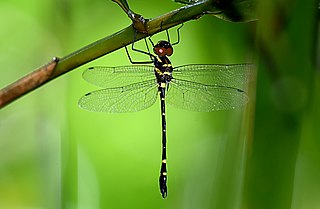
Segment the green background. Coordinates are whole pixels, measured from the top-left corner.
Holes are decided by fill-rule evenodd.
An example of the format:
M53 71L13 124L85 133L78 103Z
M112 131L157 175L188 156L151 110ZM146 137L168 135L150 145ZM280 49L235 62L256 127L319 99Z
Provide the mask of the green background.
M168 197L164 201L160 196L158 182L161 156L160 103L138 113L122 114L91 113L78 108L77 101L83 94L98 89L82 80L81 74L86 68L99 65L112 66L130 65L125 52L121 49L80 67L16 101L0 111L0 209L35 208L212 208L224 209L233 208L271 209L302 208L315 209L320 208L319 196L320 192L319 109L319 73L314 65L317 61L316 50L317 30L314 18L316 1L276 1L262 1L257 10L261 20L257 23L242 24L226 22L211 16L204 16L198 20L187 22L181 30L181 43L175 47L171 60L173 65L254 62L257 67L257 91L254 82L250 84L250 102L244 109L209 113L190 112L167 107L168 157ZM130 24L130 20L116 4L108 0L48 1L34 0L30 1L2 0L0 4L0 65L0 88L8 84L48 61L54 56L62 57L94 41L121 30ZM145 1L129 1L130 8L148 18L155 17L182 6L169 0ZM152 37L154 41L167 38L164 32ZM144 60L147 58L134 53L134 60ZM170 29L171 38L176 39L175 29ZM142 42L136 46L143 48Z

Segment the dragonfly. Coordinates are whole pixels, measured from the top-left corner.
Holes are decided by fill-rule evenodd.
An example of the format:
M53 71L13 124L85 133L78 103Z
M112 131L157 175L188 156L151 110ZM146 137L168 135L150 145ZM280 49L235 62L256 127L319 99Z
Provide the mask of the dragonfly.
M167 151L166 103L178 108L192 111L205 112L210 112L220 110L228 110L243 107L248 101L248 96L246 89L252 75L253 64L233 64L229 65L213 64L193 64L173 67L169 58L173 53L173 46L179 43L180 39L179 30L181 26L178 30L178 40L171 45L168 30L167 33L168 40L162 40L155 44L149 39L153 47L154 54L150 53L146 39L147 51L134 48L134 42L132 45L132 50L148 55L151 60L137 62L132 60L126 46L125 47L127 55L132 65L112 67L99 66L89 68L83 72L83 78L88 82L103 88L86 94L79 101L79 106L87 111L114 113L124 113L141 111L153 105L156 101L158 97L160 98L162 139L162 158L160 170L159 184L160 192L163 198L166 198L168 193L167 186L168 175L167 170L167 159L166 155ZM145 65L143 64L153 63L153 65Z

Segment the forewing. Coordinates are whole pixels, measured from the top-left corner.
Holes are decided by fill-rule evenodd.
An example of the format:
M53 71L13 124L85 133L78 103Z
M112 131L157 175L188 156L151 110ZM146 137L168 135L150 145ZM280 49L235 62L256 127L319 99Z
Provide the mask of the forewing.
M119 87L149 80L154 77L154 67L146 65L133 65L131 66L106 67L101 66L93 67L88 69L83 72L83 78L88 82L97 86L105 88Z
M247 87L248 82L254 78L254 66L251 64L241 64L225 65L209 64L207 65L186 65L174 68L173 73L173 78L190 81L207 85L226 86L238 89L245 90Z
M134 112L142 110L147 108L151 106L156 101L157 95L157 84L154 78L150 80L146 81L125 86L121 87L111 88L94 91L83 96L79 101L78 106L89 111L99 112L118 113Z
M175 79L170 82L168 89L166 100L169 104L175 107L187 110L202 112L209 112L219 110L228 110L232 109L239 108L246 104L248 100L246 93L240 89L235 88L226 86L216 85L205 85L198 83L177 79Z

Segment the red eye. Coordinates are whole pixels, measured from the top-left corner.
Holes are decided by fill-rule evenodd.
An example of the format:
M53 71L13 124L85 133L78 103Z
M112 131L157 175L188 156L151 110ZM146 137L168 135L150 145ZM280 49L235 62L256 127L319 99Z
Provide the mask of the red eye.
M173 54L173 50L170 46L170 48L167 48L166 52L167 56L171 56Z
M157 54L159 56L165 56L166 54L166 49L162 47L155 47L154 50L155 54Z

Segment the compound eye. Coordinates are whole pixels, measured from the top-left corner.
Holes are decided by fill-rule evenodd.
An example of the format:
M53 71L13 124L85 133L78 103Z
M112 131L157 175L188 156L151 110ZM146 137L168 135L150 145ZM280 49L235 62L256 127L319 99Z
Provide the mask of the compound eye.
M170 46L170 48L167 48L166 51L167 56L171 56L173 54L173 50Z
M163 47L155 47L154 50L155 54L157 54L159 56L165 56L167 53L165 48Z

